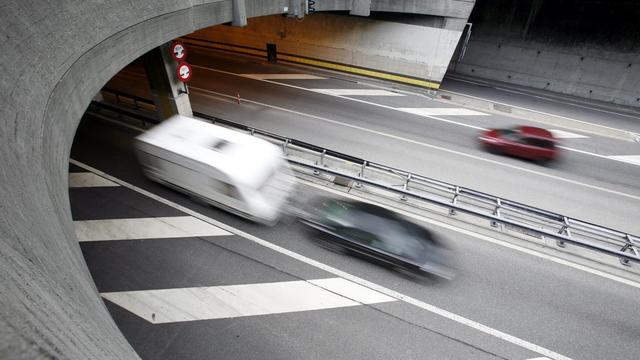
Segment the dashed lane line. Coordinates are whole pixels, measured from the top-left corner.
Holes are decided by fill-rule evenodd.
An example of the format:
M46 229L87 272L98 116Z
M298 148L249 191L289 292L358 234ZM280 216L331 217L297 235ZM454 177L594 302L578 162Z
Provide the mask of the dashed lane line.
M614 156L608 156L609 158L631 164L640 166L640 155L618 155Z

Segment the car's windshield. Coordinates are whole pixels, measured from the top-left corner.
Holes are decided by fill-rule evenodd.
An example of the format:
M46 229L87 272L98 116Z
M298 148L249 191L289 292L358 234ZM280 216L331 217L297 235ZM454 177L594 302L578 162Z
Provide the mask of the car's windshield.
M378 218L373 227L373 232L377 235L378 239L372 246L395 255L412 260L422 260L425 251L424 242L415 231L403 224L395 220Z

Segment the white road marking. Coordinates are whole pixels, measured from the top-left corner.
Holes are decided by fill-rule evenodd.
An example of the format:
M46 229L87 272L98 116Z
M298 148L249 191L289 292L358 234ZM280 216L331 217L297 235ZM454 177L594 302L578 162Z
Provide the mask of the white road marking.
M340 125L359 129L405 141L419 143L415 141L351 125L296 111L255 101L244 99L244 101L309 117L325 121L329 121ZM325 95L337 97L348 100L396 111L402 111L400 109L355 98L346 97L338 95L327 94ZM428 115L422 116L439 121L482 131L487 129L481 127ZM475 156L462 153L457 153L479 160L490 162L501 165L520 170L540 174L544 174L530 170L514 166ZM559 147L566 150L605 159L616 160L616 159L601 155L577 149L565 147ZM609 190L569 180L565 181L572 183L617 194L623 194L623 196L629 196L635 199L640 199L640 197L624 194L613 190ZM281 86L289 87L306 91L313 91L313 90L289 84L280 83L272 81L256 79L257 80L266 82ZM214 72L217 72L240 77L247 77L245 75L193 65L195 67ZM191 87L195 89L230 98L235 98L233 96L201 88ZM573 119L569 119L574 121L581 122L605 128L607 127ZM581 130L588 133L598 134L593 132ZM554 177L559 180L565 180L560 177ZM613 130L624 131L618 129L608 128ZM422 143L425 146L436 147ZM545 174L542 176L548 176L552 177L554 176Z
M97 241L140 239L161 238L191 237L208 236L219 236L230 235L227 231L191 216L180 216L176 217L137 218L123 219L91 220L74 221L77 238L82 242Z
M287 80L296 80L300 79L300 80L323 79L327 78L318 76L315 75L307 74L289 73L284 74L241 74L244 76L259 79Z
M427 117L435 115L444 116L456 115L465 116L473 115L474 116L488 116L489 114L484 113L464 108L398 108L398 110L422 116L427 116Z
M608 158L615 160L624 162L635 165L640 165L640 155L619 155L615 156L608 156Z
M372 102L367 101L360 99L333 94L326 93L327 96L332 96L351 101L395 111L402 111L397 108ZM298 86L267 80L252 78L255 80L261 81L280 86L288 87L304 91L315 92L314 90ZM472 125L427 115L422 115L425 117L442 122L451 123L461 126L477 129L483 129ZM213 69L196 65L192 65L192 67L199 68L203 70L225 74L233 76L248 78L245 75L221 70ZM320 119L320 117L318 117L283 108L245 99L246 102L249 102L286 111ZM229 95L220 93L206 89L198 88L194 88L206 92L208 92L220 95L226 97L232 97Z
M323 289L342 296L362 304L372 304L386 302L396 301L397 299L383 294L342 278L326 278L328 279L306 280L309 282Z
M550 358L544 357L538 357L536 358L531 358L526 360L551 360Z
M554 129L549 129L549 130L555 138L562 139L573 139L584 138L588 138L588 136L583 135L570 132L562 130Z
M108 180L93 173L89 172L76 172L72 173L69 173L69 188L90 187L114 187L119 185Z
M154 324L263 315L337 308L396 301L396 299L342 278L327 279L219 286L133 291L102 293L101 296L149 322Z
M521 167L500 161L493 160L438 146L374 130L326 118L289 109L252 100L244 99L244 102L246 102L287 112L294 114L319 120L333 124L359 130L365 132L433 149L497 165L528 173L537 175L559 181L581 186L592 189L636 200L640 200L640 196L628 194L622 192L588 184L558 176L553 175ZM233 98L233 96L205 89L194 87L190 89L224 97ZM564 147L560 148L607 159L615 160L599 154L594 154L580 150ZM484 129L475 126L442 119L439 121L454 123L461 126L478 129ZM218 99L216 97L209 95L211 98Z
M308 89L315 92L331 95L340 96L407 96L400 93L379 89L319 89Z
M240 230L232 227L163 198L143 189L111 176L105 173L75 160L71 159L70 162L111 180L149 197L209 223L255 243L313 266L355 283L415 306L476 330L511 343L555 360L572 360L570 358L545 348L474 321L443 309L387 288L325 264L279 246Z

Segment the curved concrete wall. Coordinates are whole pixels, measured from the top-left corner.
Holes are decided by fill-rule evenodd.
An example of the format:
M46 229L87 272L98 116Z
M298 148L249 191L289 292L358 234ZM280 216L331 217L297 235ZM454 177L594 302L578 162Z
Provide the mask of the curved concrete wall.
M81 117L94 94L121 68L152 48L172 39L205 27L231 21L232 1L199 0L78 1L62 0L48 2L38 1L9 0L0 5L0 115L0 292L0 359L23 359L42 358L99 359L138 358L120 333L100 300L85 264L72 227L67 188L68 159L74 134ZM265 15L281 12L288 1L255 1L247 1L247 15Z
M114 324L99 297L83 259L72 226L67 187L67 176L70 147L80 118L94 95L117 71L147 51L169 40L209 26L231 21L233 0L191 0L83 1L61 0L55 1L5 0L0 8L0 152L0 358L23 359L41 358L96 359L138 358ZM247 17L281 13L290 0L246 0ZM391 10L407 8L403 1L379 1ZM452 4L469 2L464 0L449 0ZM408 8L419 10L412 0Z

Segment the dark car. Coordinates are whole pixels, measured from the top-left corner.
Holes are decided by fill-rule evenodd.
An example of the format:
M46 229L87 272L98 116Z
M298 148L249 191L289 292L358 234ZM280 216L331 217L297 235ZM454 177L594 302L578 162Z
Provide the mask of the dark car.
M556 140L551 133L547 130L540 128L528 126L518 126L518 127L499 129L491 129L484 132L479 136L479 140L483 147L492 153L504 154L544 163L554 160L558 157L558 152Z
M310 227L316 240L324 246L354 254L411 275L435 276L451 280L455 273L449 264L449 250L440 243L431 232L387 209L371 204L353 201L322 197L311 202L304 212L301 221Z

